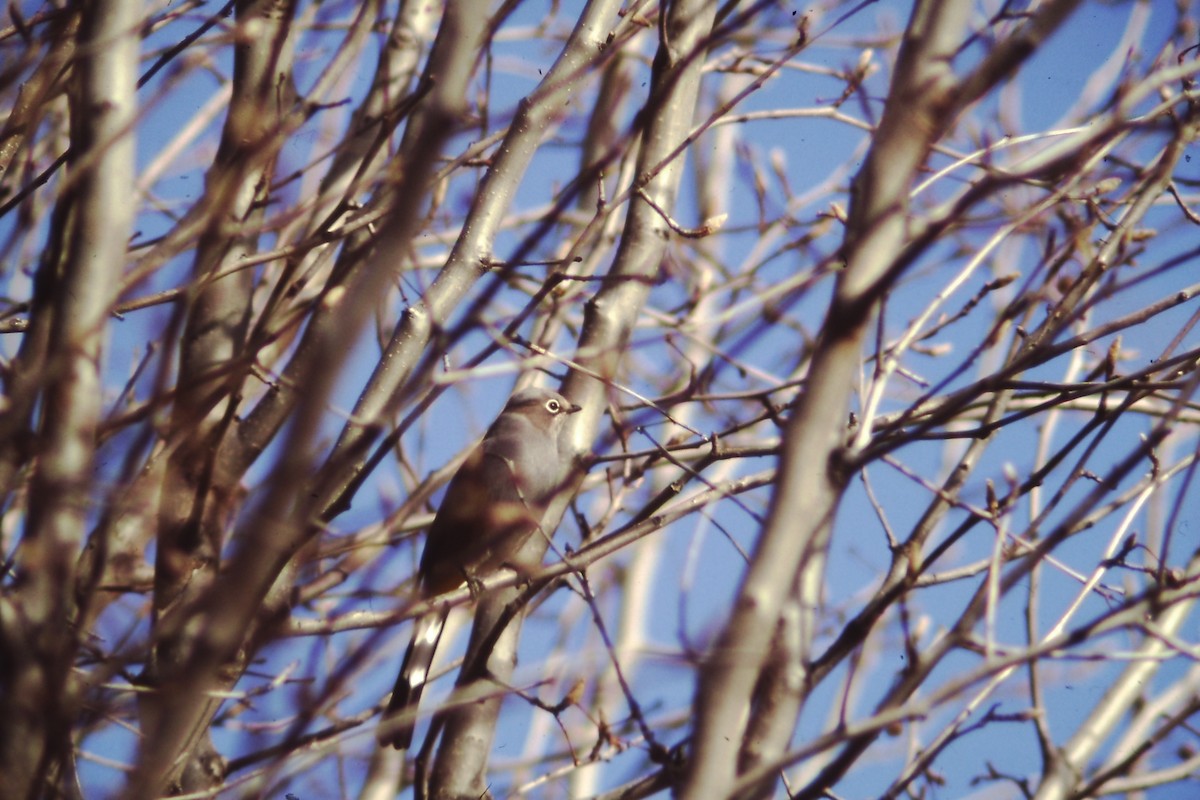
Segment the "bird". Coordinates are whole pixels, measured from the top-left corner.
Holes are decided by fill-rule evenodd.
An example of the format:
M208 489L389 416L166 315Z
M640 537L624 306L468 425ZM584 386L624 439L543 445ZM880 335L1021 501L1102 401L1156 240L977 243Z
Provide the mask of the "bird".
M567 418L583 409L560 394L545 388L530 388L516 392L451 479L428 533L418 569L416 592L419 600L428 600L467 584L473 588L481 579L503 566L520 567L513 563L523 544L538 530L547 505L567 477L573 462L570 446L559 440ZM389 701L375 733L379 745L406 751L412 744L417 709L449 611L445 606L418 617Z

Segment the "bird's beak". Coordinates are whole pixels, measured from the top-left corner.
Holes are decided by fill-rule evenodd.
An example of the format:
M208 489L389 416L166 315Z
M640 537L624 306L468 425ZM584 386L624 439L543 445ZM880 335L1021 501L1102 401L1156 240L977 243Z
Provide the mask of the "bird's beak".
M583 406L576 404L572 404L567 407L566 412L568 415L576 413L583 410Z

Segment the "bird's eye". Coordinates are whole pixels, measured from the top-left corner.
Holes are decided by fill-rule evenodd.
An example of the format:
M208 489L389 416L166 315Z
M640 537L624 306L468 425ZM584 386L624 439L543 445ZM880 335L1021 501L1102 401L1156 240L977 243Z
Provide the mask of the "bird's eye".
M562 407L560 403L555 399L549 399L545 404L545 408L552 414L556 414L560 412Z

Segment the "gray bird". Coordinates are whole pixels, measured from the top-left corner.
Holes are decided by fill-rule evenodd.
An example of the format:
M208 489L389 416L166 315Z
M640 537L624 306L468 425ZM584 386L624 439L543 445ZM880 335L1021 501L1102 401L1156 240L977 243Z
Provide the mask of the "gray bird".
M417 592L423 601L483 578L503 566L515 566L516 555L529 536L537 531L548 502L566 479L571 465L570 449L559 441L566 418L582 409L554 391L536 388L519 391L512 396L483 439L453 476L429 531L419 567ZM412 636L388 704L377 730L377 742L403 750L411 746L417 709L449 611L443 607L416 619Z

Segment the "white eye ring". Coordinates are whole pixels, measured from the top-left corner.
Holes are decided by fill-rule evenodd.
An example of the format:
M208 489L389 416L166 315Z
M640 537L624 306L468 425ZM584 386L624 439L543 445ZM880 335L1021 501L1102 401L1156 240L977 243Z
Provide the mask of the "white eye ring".
M562 409L562 407L558 400L552 398L546 401L545 406L546 410L552 414L558 414Z

